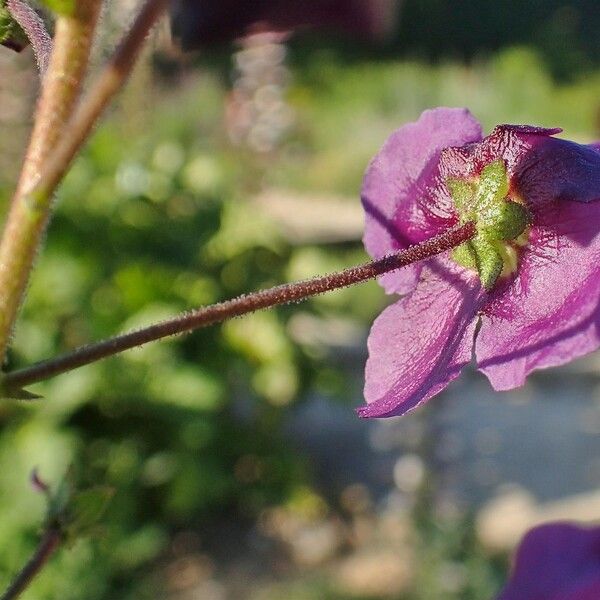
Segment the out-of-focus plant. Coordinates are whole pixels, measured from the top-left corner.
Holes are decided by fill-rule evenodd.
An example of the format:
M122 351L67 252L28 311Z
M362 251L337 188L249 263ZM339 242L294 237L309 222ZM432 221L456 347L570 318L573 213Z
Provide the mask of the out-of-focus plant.
M36 408L6 404L0 450L11 477L2 481L3 515L0 561L6 574L17 570L33 540L32 525L43 513L25 484L27 471L37 463L53 482L72 461L85 486L100 481L118 490L105 517L101 540L84 539L63 555L59 552L34 585L34 593L43 597L69 589L74 596L89 593L141 594L147 578L130 575L167 550L171 531L232 514L255 516L268 505L282 502L306 481L307 468L280 435L284 408L310 388L348 399L359 392L360 376L350 382L322 361L326 349L309 341L298 346L290 340L291 317L300 311L296 305L246 320L233 320L221 331L206 330L192 337L140 349L118 361L111 360L37 385L35 390L48 400ZM222 147L219 123L224 92L212 78L181 92L176 107L170 102L158 103L153 126L122 140L129 116L116 114L95 135L63 185L46 251L39 257L12 346L10 365L22 366L110 334L122 327L135 328L193 306L206 304L289 279L340 268L364 258L356 246L324 249L310 247L293 248L248 201L262 170L247 154ZM353 288L334 296L322 297L301 310L302 316L312 315L317 323L343 310L346 320L370 319L380 304L375 285Z
M54 191L101 112L125 80L150 26L165 8L166 2L148 1L84 99L78 103L79 88L84 77L100 2L55 2L49 7L56 11L55 36L51 43L44 30L34 31L23 17L27 4L7 2L7 18L13 17L31 37L32 43L46 53L39 61L43 82L31 140L0 244L0 260L4 281L0 300L2 321L0 329L4 354L29 276L30 269L48 221ZM184 453L228 440L224 451L209 450L206 461L188 462L166 452L151 459L144 471L151 487L172 481L172 495L166 506L175 514L189 514L203 504L225 507L229 497L241 497L233 488L240 485L257 490L244 496L252 511L266 501L271 490L295 477L284 451L277 451L272 458L266 436L262 441L261 424L253 416L247 426L239 424L227 434L228 420L220 424L224 390L209 369L220 369L222 359L209 342L211 352L203 370L178 367L165 348L133 361L130 374L115 386L102 387L115 399L106 406L117 406L120 394L143 397L144 406L150 396L158 402L172 404L156 423L158 446L165 449L175 440L185 448ZM262 263L248 258L248 249L257 243L247 233L251 219L246 217L244 238L239 245L224 221L219 235L209 239L222 205L210 202L199 210L188 200L175 197L171 203L171 215L187 235L179 237L173 229L165 231L164 248L170 257L177 253L177 245L183 243L186 256L208 242L199 257L210 268L229 272L221 278L229 288L223 296L245 289L250 277L260 277L260 266L254 275L243 267ZM292 360L294 353L281 332L281 324L271 318L271 325L260 323L261 343L250 348L239 344L235 324L228 328L226 339L243 354L264 364L255 381L255 389L275 405L289 402L300 382ZM173 158L173 145L161 148L163 156L154 156L155 177L146 191L139 186L143 174L135 164L125 164L117 179L124 195L136 196L144 192L159 202L175 189L164 190L176 180L185 181L194 192L205 180L195 172L213 159L196 157L180 175L178 166L168 167L169 157ZM113 294L122 295L130 326L136 323L130 312L142 307L145 289L166 291L162 272L157 270L155 278L149 276L143 255L137 263L130 252L127 265L115 279L117 289L94 290L92 301L101 304ZM221 292L215 278L189 273L188 279L178 270L176 285L166 294L180 309L195 303L208 303L219 298ZM77 289L77 266L61 258L55 261L56 279L47 283L68 301ZM123 212L124 225L142 228L149 215L133 198ZM91 448L85 474L94 480L95 463L107 479L111 462L99 448ZM277 248L268 240L264 248L256 247L271 275L273 261L277 261ZM157 376L141 396L134 372L142 374L155 364ZM30 355L44 349L29 344L37 335L25 322L22 355ZM146 323L166 313L167 305L137 315L137 323ZM4 379L4 395L26 398L30 395ZM248 473L235 466L247 447L253 454L242 463L258 465ZM103 201L116 202L105 191L102 197L91 195L96 210L102 210ZM160 534L150 533L150 541L144 537L144 548L160 546ZM269 328L279 340L279 347L269 351ZM73 418L73 410L61 408L58 419ZM64 331L59 322L45 324L58 335ZM13 24L5 39L9 41L21 30ZM48 299L43 290L39 296L42 311ZM257 241L264 238L264 232L257 223ZM127 550L128 559L135 562L137 553ZM151 246L160 247L162 242L153 236ZM125 454L133 458L138 454L130 448ZM94 374L88 391L97 386ZM104 435L117 435L111 426ZM100 427L102 413L93 418ZM29 8L26 18L37 18ZM30 296L35 307L35 285ZM122 482L130 481L131 468ZM221 430L219 437L212 436L214 429ZM32 564L43 565L33 555ZM78 343L77 337L66 344ZM181 268L181 259L173 261ZM197 497L189 491L197 488ZM191 292L186 287L193 280ZM107 269L106 259L100 267Z
M517 550L510 580L500 594L497 600L528 600L532 598L547 598L551 600L594 600L600 594L600 540L598 527L581 527L575 523L565 522L553 522L538 526L527 533L521 542Z
M3 392L8 396L27 398L22 387L147 342L271 306L288 303L371 278L477 239L480 214L470 214L451 223L439 236L376 261L316 279L271 288L273 271L284 270L289 248L265 234L264 224L253 214L242 214L226 192L227 184L218 161L206 154L189 158L178 144L163 143L147 161L121 160L115 185L106 185L117 162L113 150L103 149L100 137L99 178L93 164L82 161L72 173L73 189L79 188L75 205L86 195L85 209L98 215L95 225L78 223L76 207L62 215L75 237L97 236L107 215L113 217L102 233L109 241L119 228L136 230L114 255L98 257L90 250L86 258L99 270L113 269L99 288L81 282L87 277L79 262L48 254L47 281L33 282L31 298L39 311L14 346L31 361L45 354L44 339L69 349L96 337L83 316L70 328L51 319L40 332L47 289L55 289L64 301L65 319L73 323L71 308L84 298L106 315L106 324L115 325L115 313L127 320L127 327L142 329L3 375ZM134 471L150 490L146 496L175 522L202 507L221 508L241 496L251 512L268 501L269 494L291 485L297 464L285 450L274 451L267 435L278 416L277 405L288 404L302 384L301 359L284 334L284 319L267 312L243 322L229 321L220 340L209 330L178 346L150 346L127 358L127 373L113 372L107 364L88 366L72 395L60 380L46 384L46 394L64 397L62 403L47 407L43 418L95 431L93 443L64 437L56 442L66 457L79 442L86 475L92 481L109 479L120 490L131 486ZM149 28L166 7L166 2L149 0L83 101L77 103L100 7L99 1L68 2L47 2L56 13L56 31L48 65L39 60L44 79L31 141L0 245L0 353L4 356L52 208L53 195L100 114L124 82ZM133 532L127 544L115 552L112 564L132 568L154 556L163 543L165 533L160 526L146 525ZM218 372L223 367L246 369L238 355L258 364L252 392L268 401L248 412L242 389L239 404L231 403ZM120 440L119 427L143 415L144 435ZM123 522L143 523L128 500L114 500ZM209 306L148 326L178 310L200 304ZM11 46L21 31L10 22L3 35ZM247 290L249 282L268 289L229 300L225 299ZM164 213L150 203L167 205L168 226L154 227ZM245 414L234 426L223 408ZM8 3L9 12L27 33L28 25ZM193 257L203 268L200 274L180 257ZM85 397L94 392L102 396L95 405L86 405ZM166 302L148 307L145 300L160 295ZM166 258L157 269L151 255L158 252ZM202 367L190 367L202 353ZM119 253L128 256L125 267L118 259ZM10 407L23 423L27 416ZM481 274L476 257L470 267ZM185 358L183 367L175 358L180 353ZM123 408L124 397L135 399ZM73 242L65 236L65 248ZM197 451L201 458L189 459Z

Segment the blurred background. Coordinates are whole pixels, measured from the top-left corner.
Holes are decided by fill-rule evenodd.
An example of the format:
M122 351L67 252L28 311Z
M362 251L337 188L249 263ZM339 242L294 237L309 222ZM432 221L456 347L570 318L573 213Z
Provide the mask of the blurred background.
M523 390L494 394L481 374L469 372L426 406L401 419L360 422L352 409L361 404L366 341L371 321L390 299L372 282L135 350L32 387L45 398L36 404L0 403L0 584L5 585L35 547L44 517L44 501L28 484L34 466L48 483L56 484L71 464L81 485L106 484L116 493L95 533L59 551L23 598L35 599L304 600L331 599L477 600L492 597L504 582L508 555L529 526L553 518L597 519L600 515L600 362L598 355L531 377ZM174 4L175 46L165 19L126 88L65 181L14 339L9 367L28 364L93 340L249 291L338 269L364 261L359 188L368 161L394 129L433 106L468 106L487 130L502 122L564 127L566 137L584 142L600 139L600 15L595 0L483 1L416 0L312 3L308 13L293 2L256 3L252 11L241 11L235 2ZM0 196L5 207L15 182L38 87L31 54L0 49ZM95 63L99 65L138 3L112 0L105 10Z

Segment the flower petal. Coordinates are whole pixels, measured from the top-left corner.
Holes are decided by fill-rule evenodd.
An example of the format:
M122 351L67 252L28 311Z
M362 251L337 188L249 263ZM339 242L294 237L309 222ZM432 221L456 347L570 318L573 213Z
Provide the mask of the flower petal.
M497 125L494 130L479 143L457 146L444 149L441 155L440 172L443 179L454 178L466 180L473 178L478 178L486 167L500 158L503 162L508 176L512 183L519 167L523 165L525 158L530 155L533 149L539 147L553 148L553 145L560 146L565 140L557 140L551 137L562 130L557 128L550 129L521 125ZM535 173L542 173L547 179L548 173L544 161L530 161ZM587 149L587 147L570 143L574 146ZM573 159L573 152L566 158ZM552 153L552 149L550 155L553 164ZM521 168L522 173L527 169Z
M587 204L565 201L557 202L546 210L544 219L547 223L531 228L529 246L522 254L517 278L511 283L496 290L485 309L476 344L477 363L496 390L512 389L523 384L526 376L534 369L560 365L600 347L600 238L598 224L600 220L600 203Z
M600 150L594 145L587 146L566 140L547 137L535 137L528 135L523 137L535 140L529 142L531 148L521 159L515 169L515 186L530 208L540 207L537 212L545 210L548 204L558 200L563 201L571 200L588 203L600 199Z
M567 523L553 523L533 528L523 539L517 552L513 574L510 581L497 600L594 600L600 597L600 527L586 529Z
M479 284L473 276L468 275L461 269L443 265L441 261L437 261L424 269L424 278L412 293L385 309L374 323L368 340L369 356L366 367L365 398L368 404L357 411L361 417L384 417L404 414L440 391L459 375L462 368L470 362L477 314L484 297ZM437 273L432 273L431 268L435 268Z
M438 164L441 150L446 147L481 140L482 132L479 124L467 109L438 108L424 112L417 122L405 125L392 134L370 164L365 175L361 196L366 215L364 243L367 250L375 259L439 233L453 223L447 220L454 217L443 210L437 220L425 213L423 207L432 212L449 196L444 186L440 186ZM408 293L416 284L422 266L416 265L381 276L380 281L388 293ZM434 194L431 189L436 186L444 188Z

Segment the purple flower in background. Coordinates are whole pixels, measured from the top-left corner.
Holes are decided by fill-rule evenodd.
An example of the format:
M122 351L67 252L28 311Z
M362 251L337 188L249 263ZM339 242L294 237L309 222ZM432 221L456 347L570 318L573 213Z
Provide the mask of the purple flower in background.
M600 201L600 157L599 145L583 145L552 137L561 130L521 126L501 125L483 139L480 125L466 109L441 108L424 112L418 121L396 130L370 164L363 183L362 200L366 213L365 246L374 259L436 235L461 222L474 221L478 232L472 240L443 255L382 276L380 280L387 292L405 295L377 318L370 333L365 390L367 405L358 409L362 417L400 416L445 388L475 356L478 366L497 391L521 386L532 369L561 365L600 346Z
M552 523L537 527L527 533L517 551L511 579L497 600L597 600L600 596L600 527L590 528L583 528L567 523Z

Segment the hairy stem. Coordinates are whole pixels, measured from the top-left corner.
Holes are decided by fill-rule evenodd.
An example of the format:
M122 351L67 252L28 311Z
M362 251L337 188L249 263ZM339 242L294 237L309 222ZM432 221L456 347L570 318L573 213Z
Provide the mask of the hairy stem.
M55 526L49 526L46 530L37 547L33 554L8 588L1 597L0 600L12 600L18 597L28 586L35 577L41 570L58 547L61 541L61 532L59 528Z
M40 75L42 79L47 69L52 47L52 39L47 31L43 21L34 9L24 0L6 0L6 6L10 12L12 17L19 25L25 33L32 47Z
M475 233L474 223L468 222L431 239L380 259L338 272L308 280L278 286L191 311L154 325L80 348L72 352L6 374L4 380L5 389L15 389L60 374L152 341L204 327L258 310L301 300L329 291L349 286L436 255L457 246L473 237Z
M94 31L100 8L101 0L79 0L73 15L62 15L57 18L54 43L35 117L34 125L15 195L12 202L0 243L0 362L3 360L18 310L22 300L34 259L42 238L50 214L51 194L31 196L31 192L38 181L40 171L46 159L54 149L72 112L78 97L85 74Z
M60 182L75 156L89 135L95 123L114 96L121 88L129 76L149 31L169 4L169 0L147 0L130 28L125 35L112 57L102 71L69 123L66 131L51 158L44 166L31 196L39 195L46 197L52 193Z

